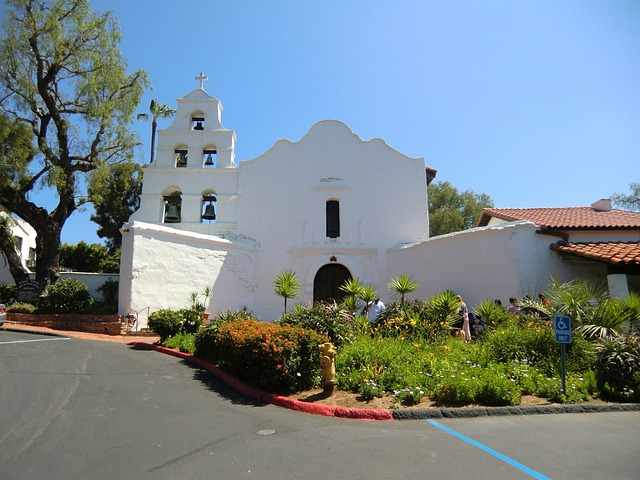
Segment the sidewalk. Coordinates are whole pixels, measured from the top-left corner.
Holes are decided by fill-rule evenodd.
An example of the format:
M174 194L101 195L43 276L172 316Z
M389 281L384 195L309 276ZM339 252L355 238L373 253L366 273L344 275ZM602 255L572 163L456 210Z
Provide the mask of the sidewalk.
M86 340L103 341L126 344L133 342L142 342L152 344L159 342L159 336L138 336L134 334L124 335L108 335L74 331L64 330L56 330L45 327L28 325L9 322L5 322L2 328L9 331L31 332L48 335L54 335L71 337Z

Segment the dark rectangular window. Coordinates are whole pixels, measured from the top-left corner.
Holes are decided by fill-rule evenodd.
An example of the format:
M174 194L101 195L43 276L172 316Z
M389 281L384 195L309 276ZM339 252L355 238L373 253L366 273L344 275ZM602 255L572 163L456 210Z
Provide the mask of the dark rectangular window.
M335 200L330 200L326 202L326 236L330 238L336 238L340 236L340 225L339 206L339 202Z

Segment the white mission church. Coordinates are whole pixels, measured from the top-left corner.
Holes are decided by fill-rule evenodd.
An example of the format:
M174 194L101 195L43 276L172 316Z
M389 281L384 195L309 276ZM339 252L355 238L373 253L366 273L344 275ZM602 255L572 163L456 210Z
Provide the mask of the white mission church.
M236 133L222 126L222 103L203 89L204 75L199 76L200 86L178 101L173 124L159 132L156 160L145 168L140 208L122 228L123 241L120 277L120 314L138 314L140 327L145 325L148 312L164 308L183 308L188 304L190 292L201 292L208 286L214 292L207 309L213 313L246 306L265 322L277 319L283 312L283 300L273 293L272 281L283 269L294 270L303 285L295 301L307 303L341 297L340 287L348 277L355 277L379 290L385 303L392 299L386 284L392 277L405 273L422 286L413 298L425 298L448 288L462 294L470 305L484 298L508 297L544 289L551 273L572 277L558 256L549 249L549 239L535 233L538 228L531 222L511 222L429 239L427 189L436 172L426 166L423 158L408 158L378 138L363 140L342 122L330 120L317 122L300 141L281 140L258 158L237 162L234 155Z

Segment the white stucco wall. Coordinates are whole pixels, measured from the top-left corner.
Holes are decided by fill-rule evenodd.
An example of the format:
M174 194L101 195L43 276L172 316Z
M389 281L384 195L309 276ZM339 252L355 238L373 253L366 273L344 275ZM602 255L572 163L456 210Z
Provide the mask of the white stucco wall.
M212 312L246 306L251 308L253 297L252 266L253 242L243 238L228 240L212 236L178 230L168 227L140 222L126 224L123 233L123 259L120 278L120 314L139 313L140 327L145 326L148 312L164 308L186 308L189 304L189 294L193 292L202 293L207 286L213 290L213 295L207 308Z
M409 298L428 298L444 290L449 289L463 296L468 305L474 305L484 299L499 299L506 305L510 297L522 298L527 293L534 298L547 287L552 276L556 276L562 281L567 281L576 277L576 268L564 263L560 256L551 251L548 246L558 238L536 234L537 227L531 222L513 222L492 226L477 228L432 238L424 242L407 246L390 252L390 268L387 274L389 278L404 273L412 276L421 287Z

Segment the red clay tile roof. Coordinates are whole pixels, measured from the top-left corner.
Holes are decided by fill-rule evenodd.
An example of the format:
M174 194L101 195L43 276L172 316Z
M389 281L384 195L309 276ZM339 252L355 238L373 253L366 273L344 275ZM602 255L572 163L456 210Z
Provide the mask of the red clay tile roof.
M478 221L477 226L487 226L492 216L508 221L529 220L541 228L558 229L640 229L640 213L613 209L606 211L600 211L590 207L565 207L561 208L492 208L484 209Z
M559 252L577 256L598 261L615 265L629 265L640 266L640 242L607 242L575 243L559 242L550 246L551 249Z

